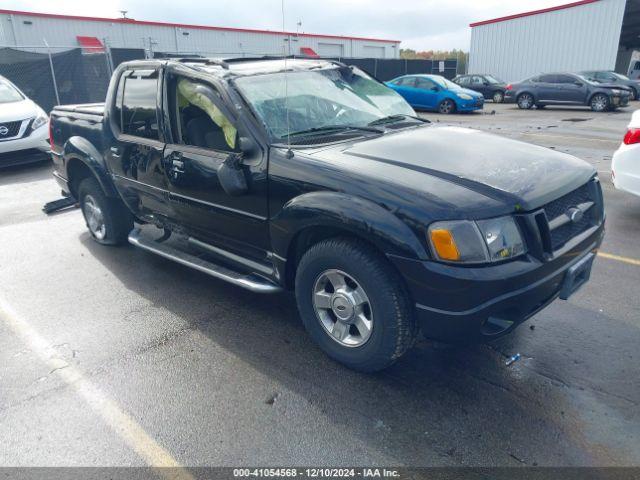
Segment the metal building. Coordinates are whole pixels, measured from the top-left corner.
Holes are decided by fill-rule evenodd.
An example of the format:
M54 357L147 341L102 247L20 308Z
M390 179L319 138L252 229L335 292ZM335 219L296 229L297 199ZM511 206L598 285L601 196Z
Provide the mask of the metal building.
M593 70L615 70L626 74L634 49L640 49L640 0L584 0L559 6L470 24L472 29L469 68L469 73L490 73L509 82L518 81L541 72Z
M112 19L4 10L0 9L0 47L42 47L45 41L56 51L69 49L72 45L97 50L106 43L113 48L143 48L148 51L193 54L220 55L279 55L283 54L340 57L399 58L399 41L391 40L332 35L274 31L251 29L179 24L121 18Z

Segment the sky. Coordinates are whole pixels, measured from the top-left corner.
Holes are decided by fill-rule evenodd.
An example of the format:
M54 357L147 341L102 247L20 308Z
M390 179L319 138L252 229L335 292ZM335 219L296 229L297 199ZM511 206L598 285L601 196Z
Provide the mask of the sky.
M285 0L285 30L318 33L381 38L403 41L401 47L419 50L442 50L459 49L468 50L470 41L469 23L567 3L572 0L520 0L516 2L507 2L501 0ZM128 18L178 23L276 30L282 30L282 0L187 0L182 2L153 0L3 0L1 8L6 9L114 18L120 16L119 10L128 10Z

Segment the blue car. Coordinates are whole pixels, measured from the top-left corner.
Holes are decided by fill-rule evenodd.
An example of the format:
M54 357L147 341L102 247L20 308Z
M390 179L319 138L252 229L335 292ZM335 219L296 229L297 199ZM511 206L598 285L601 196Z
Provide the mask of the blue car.
M445 114L457 112L468 112L482 109L484 104L484 98L482 94L462 87L439 75L417 74L415 75L407 75L396 78L386 83L386 85L396 91L414 108L439 112Z

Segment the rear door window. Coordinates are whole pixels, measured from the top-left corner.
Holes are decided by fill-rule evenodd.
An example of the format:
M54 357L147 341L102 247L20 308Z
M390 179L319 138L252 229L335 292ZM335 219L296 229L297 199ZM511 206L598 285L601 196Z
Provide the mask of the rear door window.
M434 82L426 78L418 77L416 80L416 88L418 88L424 90L430 90L437 86Z
M572 84L577 81L572 76L568 75L557 75L556 78L556 82L554 83L568 84Z
M402 77L395 83L400 86L413 87L415 86L415 77Z
M154 140L159 140L159 131L157 113L158 71L133 71L121 80L123 83L122 92L121 123L121 133Z
M557 83L556 78L557 80L557 75L544 74L546 75L541 75L539 76L537 81L541 83Z

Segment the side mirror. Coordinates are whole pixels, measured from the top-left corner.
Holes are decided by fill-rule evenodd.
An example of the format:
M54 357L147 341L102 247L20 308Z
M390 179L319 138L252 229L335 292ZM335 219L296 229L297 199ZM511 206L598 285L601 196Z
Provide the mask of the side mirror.
M485 81L486 82L483 82L484 87L485 86L489 86L490 85L489 82Z
M258 151L258 146L254 139L250 137L244 136L240 136L238 140L238 146L241 152L247 156L251 156Z
M239 196L245 194L248 190L248 185L244 170L242 167L242 154L230 153L222 164L218 170L218 179L225 193L231 196Z
M433 86L431 89L431 91L437 92L441 90L440 89L438 86Z
M583 85L583 83L579 81L575 81L574 84L575 85L579 87L582 87Z

